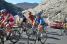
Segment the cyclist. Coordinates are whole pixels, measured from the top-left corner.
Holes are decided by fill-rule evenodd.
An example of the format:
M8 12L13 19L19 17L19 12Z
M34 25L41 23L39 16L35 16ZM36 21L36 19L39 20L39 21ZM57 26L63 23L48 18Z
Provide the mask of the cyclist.
M29 11L29 17L28 17L30 21L30 22L33 26L34 19L34 15L33 17L32 12Z
M6 26L6 28L9 24L9 26L13 26L14 24L14 18L11 13L7 12L7 10L3 10L2 13L2 22L3 26L2 27Z
M34 17L35 16L31 14L33 13L29 11L29 17L28 17L31 24L33 26L35 21Z
M14 18L11 13L9 13L6 9L2 9L1 12L2 20L1 18L2 23L1 21L1 27L4 27L2 28L6 27L6 31L8 32L12 29L12 28L14 24ZM7 34L10 35L8 33ZM7 36L7 38L8 38L8 37ZM8 30L9 30L9 31L8 31Z
M27 19L23 14L22 18L23 16L23 20L21 24L24 32L25 31L27 30L25 28L27 23Z
M46 25L45 21L44 20L41 16L42 15L37 15L35 20L38 26L38 31L41 32L41 36L42 36L42 32L45 31L44 29Z
M30 22L32 26L31 30L32 29L33 30L33 34L37 33L36 32L35 20L34 15L31 14L33 13L29 11L29 17L28 17Z

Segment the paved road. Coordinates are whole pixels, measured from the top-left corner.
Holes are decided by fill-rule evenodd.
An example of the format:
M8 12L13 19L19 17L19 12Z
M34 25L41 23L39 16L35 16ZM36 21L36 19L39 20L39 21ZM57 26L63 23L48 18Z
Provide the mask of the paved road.
M48 33L48 38L46 42L46 44L67 44L67 36L66 35L60 36L61 32L60 30L56 29L49 28L46 30L49 30L47 31L51 33ZM22 39L15 44L27 44L27 41ZM13 44L9 41L6 41L5 44ZM30 41L30 44L34 44L35 42L34 41ZM36 44L41 44L41 43L37 41ZM25 36L26 38L26 35Z

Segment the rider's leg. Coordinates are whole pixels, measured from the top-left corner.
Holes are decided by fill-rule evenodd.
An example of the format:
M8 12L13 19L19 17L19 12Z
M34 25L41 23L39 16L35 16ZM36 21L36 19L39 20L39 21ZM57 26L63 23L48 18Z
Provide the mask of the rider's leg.
M41 38L43 35L43 25L38 25L38 29L40 33Z
M11 35L11 29L13 29L9 27L5 29L7 30L6 31L7 35L6 40L9 40L9 38Z

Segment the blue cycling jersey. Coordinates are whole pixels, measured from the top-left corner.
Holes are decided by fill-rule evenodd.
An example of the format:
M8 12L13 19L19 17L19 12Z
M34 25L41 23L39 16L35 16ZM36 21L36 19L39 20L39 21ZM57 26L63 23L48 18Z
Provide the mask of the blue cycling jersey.
M43 18L36 18L36 23L40 24L44 24L45 22Z

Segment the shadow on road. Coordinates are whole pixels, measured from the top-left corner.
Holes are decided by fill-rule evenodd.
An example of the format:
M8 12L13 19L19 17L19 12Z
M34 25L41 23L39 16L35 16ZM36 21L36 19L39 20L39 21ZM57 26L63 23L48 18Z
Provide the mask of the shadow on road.
M61 40L61 39L53 37L46 37L48 38L57 40Z
M60 35L56 32L50 32L46 34L55 35L60 36L62 35Z
M57 44L55 43L45 43L48 44Z

